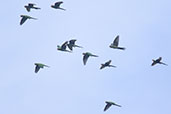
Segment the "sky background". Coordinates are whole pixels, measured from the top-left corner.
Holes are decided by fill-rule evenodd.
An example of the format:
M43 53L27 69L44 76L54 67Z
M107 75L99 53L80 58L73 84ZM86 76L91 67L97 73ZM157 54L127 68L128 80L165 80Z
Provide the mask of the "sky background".
M170 67L171 63L171 53L170 55L171 43L171 13L170 0L108 0L104 1L100 0L88 0L84 1L78 0L64 0L61 7L66 9L66 11L52 9L50 6L56 2L55 0L1 0L2 4L0 8L1 21L0 24L1 29L0 34L0 52L1 56L0 85L0 113L3 114L101 114L105 113L110 114L167 114L171 113L171 85L171 71ZM77 44L83 46L84 49L74 48L73 53L68 53L57 51L55 47L71 39L77 39ZM111 49L109 46L117 35L120 35L120 47L126 47L125 51ZM86 66L83 65L82 56L82 52L90 52L99 56L98 58L89 58ZM30 2L36 4L42 10L34 10L27 12L23 6ZM112 59L112 64L117 66L117 68L106 68L99 71L100 64ZM121 108L113 106L105 112L103 112L106 100L112 101L122 106ZM28 20L21 26L19 25L22 13L39 19L37 20ZM50 66L50 68L40 69L39 73L34 73L35 63L39 62ZM161 56L163 59L161 60L170 66L158 65L151 67L152 59L156 59Z

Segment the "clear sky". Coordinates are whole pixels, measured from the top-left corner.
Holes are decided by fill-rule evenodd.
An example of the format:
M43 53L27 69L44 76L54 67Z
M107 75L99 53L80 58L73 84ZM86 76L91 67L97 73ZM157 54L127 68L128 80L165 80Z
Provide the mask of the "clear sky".
M55 0L1 0L1 5L0 9L1 19L0 25L1 29L0 34L0 52L1 56L0 85L0 114L104 114L167 114L171 113L171 75L171 71L170 67L171 63L171 55L169 50L171 49L171 13L170 0L108 0L104 1L94 0L64 0L61 6L67 10L65 11L53 9L50 6L56 2ZM70 39L77 39L77 44L83 46L84 49L74 48L73 53L68 53L57 51L56 46L61 44ZM120 35L120 46L127 47L125 51L111 49L109 46L117 35ZM100 56L97 58L89 58L86 66L83 65L82 57L82 53L87 51ZM23 6L30 2L38 5L42 10L34 10L27 12ZM27 20L21 27L19 24L21 14L28 15L39 19L37 20ZM112 101L121 105L121 108L113 106L105 112L103 112L106 100ZM110 59L112 60L112 64L117 66L117 68L106 68L99 71L100 65ZM34 74L35 62L47 64L51 67L42 69L37 73ZM168 66L158 65L151 67L152 59L156 59L161 56L163 58L162 61L168 64Z

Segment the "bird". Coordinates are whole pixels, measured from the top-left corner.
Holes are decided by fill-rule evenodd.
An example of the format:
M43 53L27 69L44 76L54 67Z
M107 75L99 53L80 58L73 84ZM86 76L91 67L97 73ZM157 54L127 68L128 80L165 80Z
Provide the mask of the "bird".
M86 65L86 63L89 57L98 57L98 56L93 54L89 52L85 52L87 53L83 53L83 64Z
M117 35L113 42L109 47L115 49L125 50L127 48L117 46L119 45L119 35Z
M75 44L76 40L77 39L72 39L72 41L71 39L67 45L68 47L72 52L73 48L73 47L84 48L81 46L79 46Z
M49 67L51 67L41 63L35 63L36 67L35 65L35 73L36 73L41 69L39 68Z
M68 50L66 50L68 42L69 41L67 41L63 43L62 46L57 45L57 50L63 51L66 52L72 52Z
M37 20L37 18L34 18L30 16L26 15L20 15L21 18L22 16L21 22L20 20L20 25L21 25L28 19L32 19Z
M65 12L66 9L60 7L60 6L63 2L64 1L59 1L57 2L53 5L51 5L52 8L64 10Z
M32 3L27 3L29 4L24 6L29 13L31 9L42 9L38 7L35 7L36 4Z
M167 66L167 64L162 62L161 63L162 57L159 57L159 58L155 60L153 58L152 61L153 61L151 65L152 66L156 65L158 62L158 64L162 64Z
M117 67L109 64L113 61L110 60L108 61L103 64L102 63L100 69L102 69L106 67Z
M113 105L120 107L122 106L120 105L119 105L113 102L109 101L105 101L106 105L104 109L104 111L105 111L111 107Z

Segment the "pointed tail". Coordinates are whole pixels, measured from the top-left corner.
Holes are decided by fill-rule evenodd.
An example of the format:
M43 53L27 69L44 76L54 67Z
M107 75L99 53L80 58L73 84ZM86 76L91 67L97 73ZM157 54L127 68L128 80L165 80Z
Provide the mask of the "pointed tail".
M167 66L168 66L166 63L161 62L159 63Z
M116 48L118 49L125 50L127 48L121 47Z

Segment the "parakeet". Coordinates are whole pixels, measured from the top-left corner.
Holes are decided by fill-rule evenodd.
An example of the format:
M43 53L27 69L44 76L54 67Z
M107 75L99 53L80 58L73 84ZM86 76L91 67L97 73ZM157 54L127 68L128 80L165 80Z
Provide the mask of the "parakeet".
M51 5L52 8L64 10L65 12L66 9L60 7L60 6L63 2L64 1L61 1L57 2L53 5Z
M76 40L77 39L72 39L72 41L71 39L67 45L68 47L72 52L73 48L73 47L84 48L75 44Z
M119 43L119 35L117 36L116 37L113 42L109 47L114 49L118 49L125 50L125 48L123 47L118 47Z
M27 3L29 4L24 6L29 13L31 9L42 9L38 7L35 7L36 4L32 3Z
M21 18L20 25L21 25L28 19L32 19L37 20L37 18L34 18L30 16L26 15L21 15L22 19Z
M153 60L155 59L151 60L154 62L150 65L153 66L158 63L159 64L168 65L165 63L161 62L162 58L162 57L157 58L159 59Z
M122 106L110 101L106 101L106 103L105 101L106 105L104 109L104 111L105 111L111 107L113 105L120 107Z
M50 67L46 65L41 63L35 63L36 67L35 65L35 73L36 73L41 69L39 68Z
M96 55L94 55L89 52L85 52L87 53L83 53L83 64L86 65L86 63L89 57L99 57Z
M113 61L110 60L108 61L103 64L102 63L100 69L102 69L106 67L117 67L109 64Z

